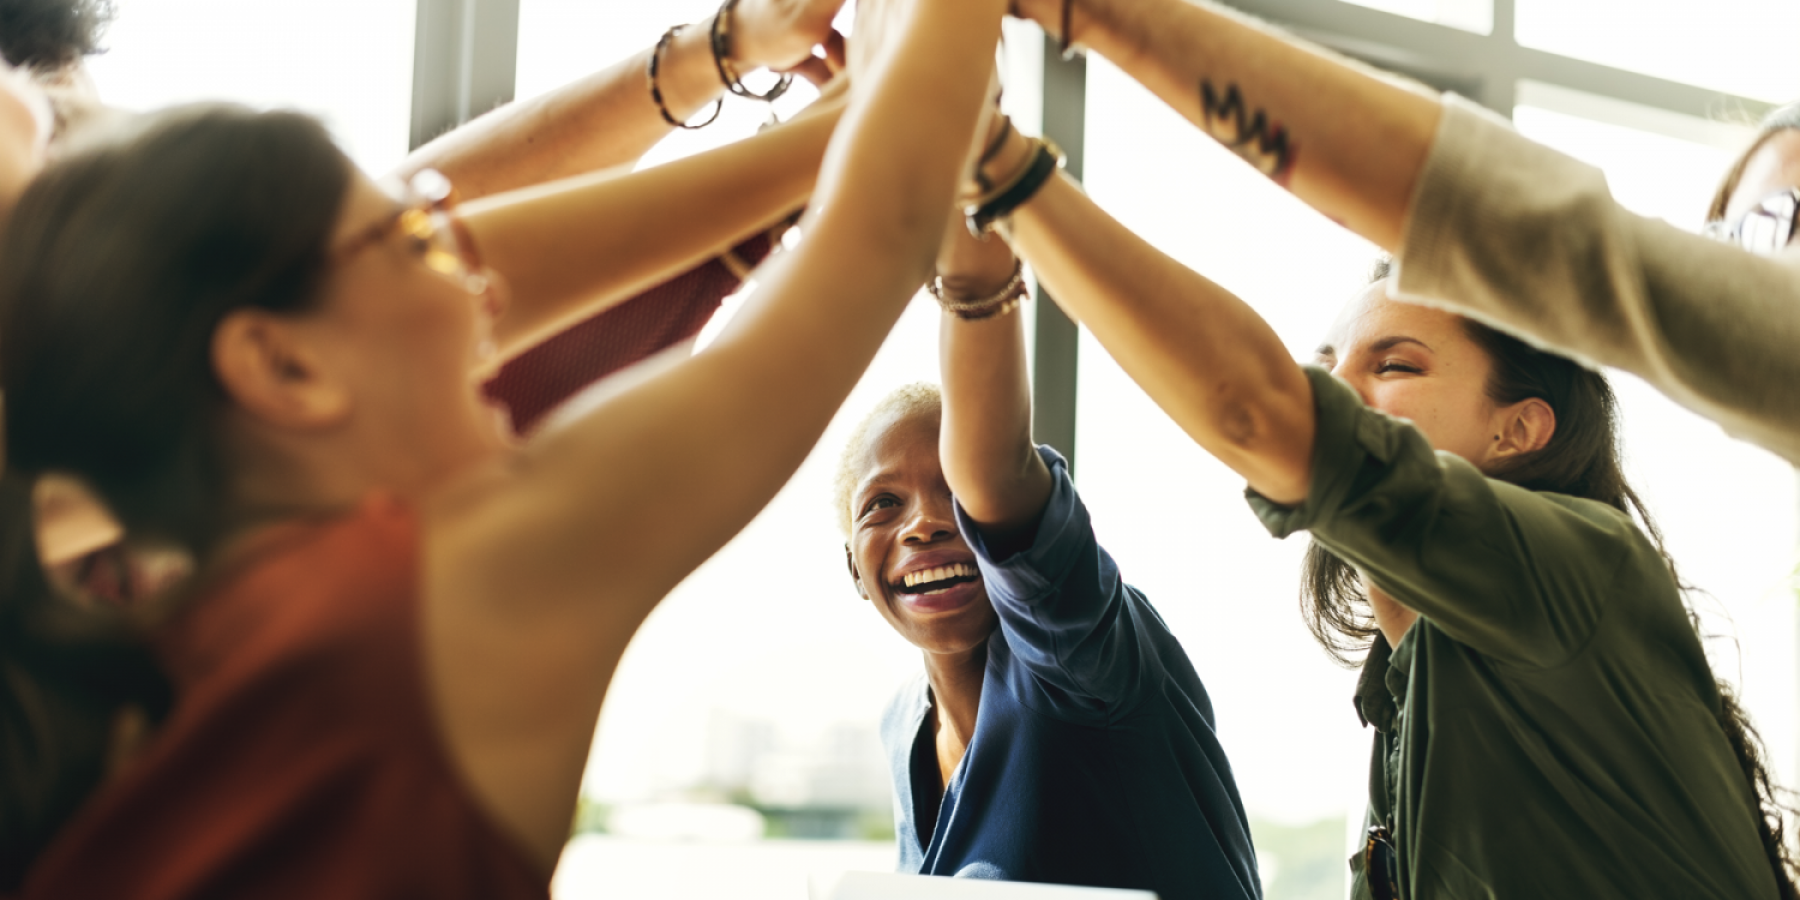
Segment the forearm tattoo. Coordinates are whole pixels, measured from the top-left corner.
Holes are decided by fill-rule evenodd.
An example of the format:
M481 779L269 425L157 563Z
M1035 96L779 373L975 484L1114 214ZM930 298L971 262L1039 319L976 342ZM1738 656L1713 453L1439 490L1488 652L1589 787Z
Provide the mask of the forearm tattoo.
M1285 184L1293 169L1297 155L1297 146L1291 141L1285 128L1278 123L1270 121L1264 111L1258 110L1251 114L1236 84L1230 84L1221 93L1210 80L1203 79L1200 84L1203 126L1209 135L1264 174L1278 183Z

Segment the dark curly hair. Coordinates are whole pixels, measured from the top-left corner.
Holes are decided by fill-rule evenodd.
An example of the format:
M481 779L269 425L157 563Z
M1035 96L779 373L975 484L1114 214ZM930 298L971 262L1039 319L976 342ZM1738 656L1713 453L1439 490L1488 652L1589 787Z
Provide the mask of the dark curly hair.
M112 0L0 0L0 54L12 65L44 72L53 71L75 64L82 57L102 51L99 42L104 30L116 14Z

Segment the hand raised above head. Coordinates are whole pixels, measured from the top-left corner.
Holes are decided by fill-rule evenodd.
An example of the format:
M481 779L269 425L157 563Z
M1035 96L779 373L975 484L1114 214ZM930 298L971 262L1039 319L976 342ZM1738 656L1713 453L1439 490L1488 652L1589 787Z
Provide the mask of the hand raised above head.
M843 42L831 25L846 0L739 0L732 14L732 61L741 69L764 67L777 70L794 69L816 83L813 49L821 46L825 48L825 59L833 69L843 66Z

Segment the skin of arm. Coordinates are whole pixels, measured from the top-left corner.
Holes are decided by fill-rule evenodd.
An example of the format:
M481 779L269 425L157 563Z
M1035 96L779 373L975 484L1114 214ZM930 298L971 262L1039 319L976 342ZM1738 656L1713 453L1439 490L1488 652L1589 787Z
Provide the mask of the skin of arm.
M652 47L627 59L542 96L500 107L416 149L396 172L403 177L425 168L436 168L450 178L466 200L599 170L633 164L675 129L664 120L649 92L646 77ZM829 80L826 62L810 56L814 45L825 45L832 68L840 64L842 42L830 25L844 0L742 0L734 18L734 57L742 70L797 68L810 78ZM658 80L670 114L685 122L725 92L710 48L710 19L689 25L674 37L664 57Z
M1310 384L1274 331L1241 299L1162 253L1109 216L1060 172L1012 218L1009 241L1033 267L1046 289L1075 320L1088 327L1113 358L1193 440L1245 478L1255 490L1279 504L1299 504L1308 493L1316 418ZM1019 165L1021 150L1013 148L994 163L997 172Z
M1106 57L1195 124L1277 180L1305 202L1382 248L1399 253L1411 200L1444 111L1435 97L1274 33L1235 13L1189 0L1074 0L1071 28L1073 39ZM1019 0L1018 11L1054 33L1061 28L1061 0Z
M427 665L446 743L477 796L547 871L564 842L601 702L627 641L661 598L751 520L801 463L927 273L942 237L943 216L971 152L1005 0L917 0L868 4L859 15L858 40L883 43L852 52L865 57L852 100L829 151L803 245L769 265L760 291L707 351L597 405L591 414L541 436L504 464L471 475L424 506L423 588Z
M1052 491L1051 477L1032 440L1031 391L1026 361L1022 312L1017 311L980 320L965 320L948 313L943 314L940 335L944 404L939 446L945 477L966 514L978 524L996 555L1005 556L1030 543L1030 534ZM997 235L978 240L969 234L958 218L950 228L939 266L945 289L956 296L989 297L1007 283L1013 269L1013 252Z
M495 196L464 205L461 215L489 267L506 274L510 300L494 327L502 357L517 353L579 318L593 314L720 253L748 235L776 224L805 202L812 190L819 164L842 109L841 92L833 92L801 118L735 144L633 174L600 173Z

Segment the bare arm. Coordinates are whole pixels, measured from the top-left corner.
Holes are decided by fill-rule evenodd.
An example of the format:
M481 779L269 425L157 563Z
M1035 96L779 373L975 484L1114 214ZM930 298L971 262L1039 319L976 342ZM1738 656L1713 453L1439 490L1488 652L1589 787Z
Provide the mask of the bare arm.
M858 83L827 157L803 246L771 264L757 296L705 352L607 400L563 429L543 434L509 467L476 477L426 508L424 572L429 668L448 744L476 793L546 868L563 843L600 703L627 641L658 600L748 523L800 464L931 267L955 184L969 157L1005 0L865 0L858 21L858 41L884 43L854 52Z
M991 548L1011 548L1017 536L1029 544L1029 533L1048 500L1052 486L1050 473L1035 449L1032 437L1031 393L1026 361L1022 312L1018 311L977 320L966 320L945 312L941 327L941 363L945 399L939 452L946 478L963 511L980 526ZM938 266L950 296L989 297L1006 284L1013 269L1014 254L997 235L983 241L972 237L959 221L953 224Z
M1300 503L1309 489L1315 418L1311 386L1274 331L1242 300L1159 251L1109 216L1069 179L1059 174L1013 216L1011 240L1059 304L1094 335L1121 366L1190 437L1246 479L1257 492L1281 504ZM999 170L1018 165L1016 151L995 164Z
M442 170L468 199L633 163L673 130L653 103L646 77L651 48L646 48L628 59L549 93L496 109L414 151L400 166L402 176L428 167ZM734 61L744 72L758 68L821 67L809 56L814 45L839 46L830 24L845 0L742 0L734 17ZM662 61L659 83L670 114L683 122L694 116L725 92L710 47L710 19L688 25L673 39Z
M1318 210L1383 248L1398 253L1414 188L1435 137L1442 109L1438 100L1348 62L1277 35L1233 12L1187 0L1075 0L1071 31L1076 42L1091 47L1153 91L1170 106ZM1060 28L1060 0L1019 0L1019 10L1054 32Z
M507 277L511 301L495 326L502 355L516 353L575 320L606 308L726 250L738 241L785 218L806 201L842 106L830 97L812 114L733 145L633 174L601 173L488 198L465 206L464 218L487 264Z

